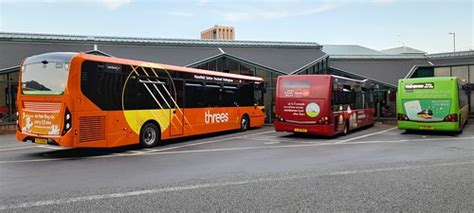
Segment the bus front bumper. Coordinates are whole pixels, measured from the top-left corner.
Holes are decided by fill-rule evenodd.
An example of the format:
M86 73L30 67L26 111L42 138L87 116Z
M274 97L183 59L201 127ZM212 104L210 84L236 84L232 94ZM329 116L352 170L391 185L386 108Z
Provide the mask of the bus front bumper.
M398 128L402 130L420 130L441 131L457 131L459 130L459 126L458 122L438 122L428 123L424 122L404 121L398 121Z
M330 136L336 134L334 125L330 124L331 125L303 125L297 124L278 121L275 121L274 124L275 130L278 132L286 132L299 133L315 135Z

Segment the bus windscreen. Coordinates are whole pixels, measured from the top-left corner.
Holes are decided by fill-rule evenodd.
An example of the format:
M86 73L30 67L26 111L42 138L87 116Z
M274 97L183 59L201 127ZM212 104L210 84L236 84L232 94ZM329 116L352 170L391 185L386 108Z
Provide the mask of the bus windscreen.
M293 81L285 80L287 81L283 81L282 85L283 91L283 97L294 98L308 97L310 94L310 82L306 81Z
M63 94L65 89L69 71L70 62L74 54L75 53L49 53L28 58L25 60L22 67L21 82L22 93L29 95L59 95Z

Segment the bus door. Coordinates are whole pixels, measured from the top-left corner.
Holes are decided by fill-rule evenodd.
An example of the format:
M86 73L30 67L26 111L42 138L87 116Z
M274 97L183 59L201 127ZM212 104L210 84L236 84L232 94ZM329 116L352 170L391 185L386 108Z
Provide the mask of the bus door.
M184 126L185 121L183 104L184 102L183 97L184 99L184 85L183 80L177 79L173 79L174 84L170 84L170 88L169 90L172 95L171 122L170 135L172 136L181 135L185 132L183 132Z

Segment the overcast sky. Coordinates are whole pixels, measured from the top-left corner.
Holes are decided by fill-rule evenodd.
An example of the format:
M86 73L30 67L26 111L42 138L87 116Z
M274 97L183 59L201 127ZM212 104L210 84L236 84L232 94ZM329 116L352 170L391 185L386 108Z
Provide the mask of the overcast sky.
M7 32L46 33L84 35L101 35L169 38L199 38L201 31L216 24L235 26L237 40L300 41L309 41L324 44L356 44L379 50L405 45L432 53L453 51L451 31L456 33L456 50L474 49L474 5L473 0L438 1L418 0L414 1L404 0L361 0L357 1L341 0L332 1L284 0L263 1L241 0L230 1L226 0L217 1L205 0L186 1L158 0L151 1L135 0L52 0L36 1L14 0L0 0L0 31Z

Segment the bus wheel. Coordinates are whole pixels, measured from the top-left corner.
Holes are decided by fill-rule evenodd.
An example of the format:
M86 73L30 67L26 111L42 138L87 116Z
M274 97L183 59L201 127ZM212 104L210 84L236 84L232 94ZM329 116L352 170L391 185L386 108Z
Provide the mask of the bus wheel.
M241 131L245 131L249 129L250 123L250 121L247 115L243 115L241 119L241 125L240 129Z
M140 132L140 145L143 147L147 148L157 146L160 140L160 133L159 129L155 124L151 123L146 123L142 128Z
M346 121L344 125L343 134L343 135L347 135L349 132L349 123Z

